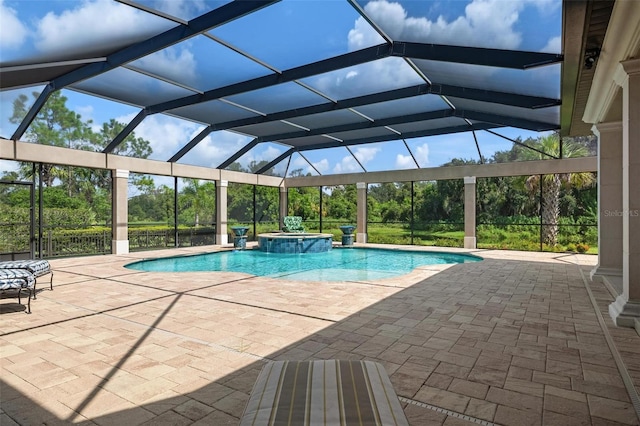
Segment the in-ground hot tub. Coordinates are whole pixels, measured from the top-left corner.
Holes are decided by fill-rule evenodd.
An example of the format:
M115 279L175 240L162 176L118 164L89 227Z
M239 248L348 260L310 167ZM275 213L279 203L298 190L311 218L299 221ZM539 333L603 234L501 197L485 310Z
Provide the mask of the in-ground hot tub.
M321 253L331 251L333 234L315 233L265 233L258 235L258 242L260 251L271 253L284 253L288 254L309 253Z

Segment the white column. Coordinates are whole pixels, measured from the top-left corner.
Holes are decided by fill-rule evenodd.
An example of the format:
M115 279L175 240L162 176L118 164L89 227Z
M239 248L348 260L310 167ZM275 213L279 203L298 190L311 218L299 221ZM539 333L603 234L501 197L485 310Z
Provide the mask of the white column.
M475 249L476 247L476 176L466 176L464 179L464 227L465 231L464 242L464 248Z
M112 254L125 254L129 253L128 227L128 184L129 170L111 170L112 178Z
M615 77L616 81L622 88L623 97L622 142L622 196L623 246L622 250L623 282L623 293L609 307L609 312L615 323L619 326L634 326L640 322L640 59L634 59L621 62Z
M218 245L224 245L228 243L228 237L227 222L228 218L227 205L227 194L228 180L221 180L216 182L216 241Z
M622 171L622 122L611 122L609 123L600 123L592 127L592 131L598 138L598 185L597 189L598 205L598 264L591 274L596 275L622 277L623 239L623 232Z
M357 192L357 212L356 241L359 243L367 243L367 191L368 185L364 182L356 182Z

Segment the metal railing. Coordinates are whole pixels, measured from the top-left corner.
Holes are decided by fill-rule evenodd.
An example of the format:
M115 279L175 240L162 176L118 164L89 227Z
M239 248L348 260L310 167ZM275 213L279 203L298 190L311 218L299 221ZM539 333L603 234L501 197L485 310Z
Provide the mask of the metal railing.
M112 253L112 230L102 225L72 226L66 225L44 226L41 247L36 247L37 257L49 258L108 254ZM156 249L176 247L176 233L173 227L157 228L134 227L128 229L129 247L131 251L139 251ZM0 257L10 259L15 255L28 252L30 237L28 224L0 224ZM177 237L179 247L211 245L216 243L215 226L191 227L178 229Z

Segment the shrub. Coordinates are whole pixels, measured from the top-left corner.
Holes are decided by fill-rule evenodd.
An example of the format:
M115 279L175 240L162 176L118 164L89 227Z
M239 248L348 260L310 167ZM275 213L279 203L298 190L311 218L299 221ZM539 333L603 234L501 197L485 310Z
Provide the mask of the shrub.
M580 243L576 245L576 250L580 253L585 253L589 250L590 246L585 243Z

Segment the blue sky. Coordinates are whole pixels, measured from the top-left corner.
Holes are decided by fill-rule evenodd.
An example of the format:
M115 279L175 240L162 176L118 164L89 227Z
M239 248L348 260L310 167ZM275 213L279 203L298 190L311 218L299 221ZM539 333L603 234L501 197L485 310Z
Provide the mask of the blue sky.
M384 32L396 40L561 53L561 2L554 0L357 1ZM176 25L112 0L0 0L0 61L3 67L26 63L38 56L59 60L71 53L82 55L89 48L115 45L123 40L140 40ZM243 50L274 69L282 70L381 43L382 39L346 0L285 0L211 31L212 35ZM176 78L198 90L210 90L208 76L216 75L215 84L221 86L270 73L267 67L238 56L209 39L202 37L187 40L132 64L138 69L160 72L168 79ZM377 90L422 83L403 61L395 57L350 69L304 79L304 83L333 97L357 96L371 89L371 81L375 81ZM147 85L149 78L133 70L120 70L62 91L68 99L67 106L98 127L113 117L126 124L140 111L140 105L128 105L83 94L79 91L96 84L127 92L127 86ZM153 159L166 160L199 132L205 124L161 114L148 116L135 130L136 135L152 141ZM472 133L406 140L420 167L435 167L456 158L478 159ZM223 131L213 133L180 161L184 163L215 167L251 140L252 136ZM351 147L351 151L368 171L416 167L402 140L393 142ZM241 94L231 97L227 101L267 113L284 106L318 103L324 99L290 82L285 97L267 89L259 99ZM363 171L346 148L328 150L304 152L304 156L323 174ZM138 3L184 19L190 19L227 2L199 0L145 0ZM539 69L527 74L528 93L559 97L559 70L558 66ZM12 102L18 94L41 91L42 87L29 87L0 93L0 135L9 138L17 126L8 122ZM259 144L239 160L245 167L250 161L271 160L288 148L276 143ZM484 155L488 157L497 150L510 149L511 142L479 131L478 138ZM468 67L461 70L482 83L491 78L497 88L503 88L506 82L496 70ZM508 128L497 131L511 138L537 137L536 133ZM301 156L295 155L288 170L300 168L315 175L315 171ZM237 109L233 104L217 102L210 105L211 110L221 114ZM434 68L434 75L445 79L450 73L446 67ZM184 89L178 88L166 89L168 98ZM283 173L286 161L276 169Z

